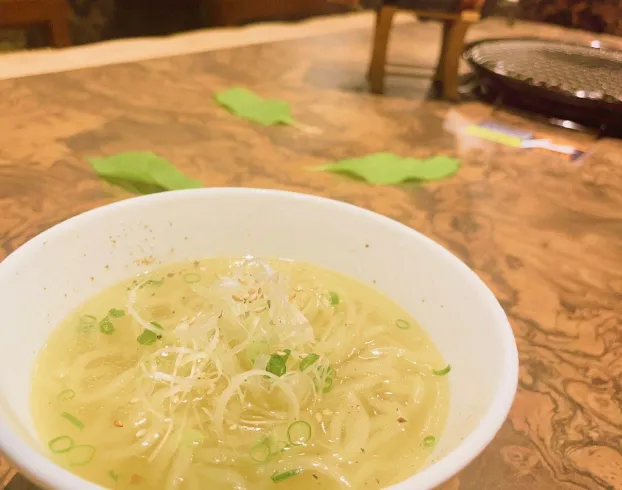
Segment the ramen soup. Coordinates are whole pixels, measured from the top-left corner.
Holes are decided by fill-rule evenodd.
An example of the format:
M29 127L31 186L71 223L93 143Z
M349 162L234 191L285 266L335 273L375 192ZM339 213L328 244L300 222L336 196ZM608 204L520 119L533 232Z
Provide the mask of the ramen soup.
M399 306L369 287L345 276L302 263L279 260L262 261L248 257L237 260L209 259L163 267L121 283L88 300L56 329L38 358L34 376L32 407L36 427L52 459L71 472L105 487L117 489L210 490L383 488L411 476L427 460L441 434L448 409L448 367L424 331Z

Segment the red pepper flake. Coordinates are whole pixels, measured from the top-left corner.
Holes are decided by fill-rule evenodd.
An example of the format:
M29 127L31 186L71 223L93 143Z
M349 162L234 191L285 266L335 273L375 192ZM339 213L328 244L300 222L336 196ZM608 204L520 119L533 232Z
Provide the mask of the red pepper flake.
M131 476L130 481L130 485L140 485L142 482L143 484L144 479L142 476L135 474Z
M123 422L120 420L115 420L114 423L115 426L120 428L123 427Z

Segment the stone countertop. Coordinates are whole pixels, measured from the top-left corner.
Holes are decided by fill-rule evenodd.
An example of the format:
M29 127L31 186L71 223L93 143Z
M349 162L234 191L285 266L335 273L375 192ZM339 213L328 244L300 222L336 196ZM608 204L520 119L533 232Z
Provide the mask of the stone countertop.
M0 259L34 235L70 216L129 196L102 183L83 161L88 156L147 149L159 153L208 186L236 186L286 189L332 197L377 211L415 228L447 247L477 272L499 298L513 325L521 360L519 391L509 417L492 444L462 473L440 488L444 490L597 490L622 488L620 385L621 376L620 309L622 295L622 143L554 129L476 102L457 105L422 100L429 83L426 79L390 79L386 97L371 96L365 89L364 73L369 53L369 31L365 29L299 39L0 81ZM458 156L464 165L455 177L438 183L375 187L342 176L308 171L309 166L378 151L417 156L444 154ZM324 130L322 135L310 135L289 127L260 127L235 118L212 103L212 92L238 84L264 95L291 101L296 119ZM476 122L491 118L588 150L578 163L549 152L506 147L448 131L448 121ZM438 51L439 26L415 23L398 26L393 37L393 59L413 60L431 71ZM493 20L473 28L472 37L521 34ZM7 484L14 472L0 460L0 476ZM20 478L7 486L12 490L30 488ZM579 38L585 34L565 32L563 36Z

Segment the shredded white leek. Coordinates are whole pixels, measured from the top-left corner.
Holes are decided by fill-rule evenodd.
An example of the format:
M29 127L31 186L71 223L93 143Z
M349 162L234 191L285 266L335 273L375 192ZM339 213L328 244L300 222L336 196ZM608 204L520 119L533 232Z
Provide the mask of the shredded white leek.
M287 277L272 270L269 265L251 257L240 262L226 275L219 277L209 286L198 282L187 287L209 307L173 326L162 321L162 331L141 315L136 307L141 295L142 282L130 291L126 309L138 328L163 335L163 339L147 348L139 364L138 395L135 401L142 404L144 412L153 414L165 424L148 458L152 462L163 449L172 431L205 428L220 440L236 426L227 421L235 419L246 422L246 427L292 422L300 417L301 406L320 396L325 379L328 360L322 357L315 367L302 373L297 369L298 362L312 351L315 341L313 327L293 300ZM290 372L280 377L266 370L271 353L284 353L287 348ZM277 409L248 404L255 389L267 395L281 408ZM247 359L247 351L253 346L262 346L252 362ZM304 305L313 301L306 296Z

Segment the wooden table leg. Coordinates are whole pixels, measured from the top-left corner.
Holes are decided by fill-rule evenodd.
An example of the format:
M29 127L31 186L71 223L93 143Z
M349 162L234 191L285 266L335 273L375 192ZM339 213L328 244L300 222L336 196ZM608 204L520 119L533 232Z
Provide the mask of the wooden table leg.
M51 38L51 44L55 47L61 48L62 47L67 47L72 45L72 43L69 31L69 25L68 21L62 21L55 19L49 21L49 26Z
M69 25L70 17L70 10L69 5L64 1L60 1L55 7L48 22L50 33L51 44L56 47L64 47L71 46L72 44Z
M398 8L388 6L384 6L377 10L376 25L374 36L372 54L368 75L371 90L373 93L380 94L384 92L384 84L386 61L386 57L393 18Z
M452 24L452 21L448 20L444 20L442 23L442 28L441 47L437 64L437 66L434 78L435 81L442 81L444 78L444 65L446 57L447 46L449 45L449 36Z
M450 100L459 100L458 85L458 76L459 62L464 49L464 42L467 30L471 24L477 21L480 17L478 13L469 11L464 11L458 19L452 21L447 38L443 41L448 45L442 49L444 54L442 69L443 93L443 98Z

